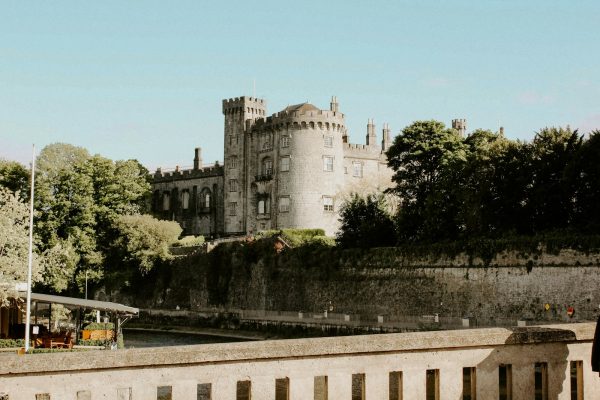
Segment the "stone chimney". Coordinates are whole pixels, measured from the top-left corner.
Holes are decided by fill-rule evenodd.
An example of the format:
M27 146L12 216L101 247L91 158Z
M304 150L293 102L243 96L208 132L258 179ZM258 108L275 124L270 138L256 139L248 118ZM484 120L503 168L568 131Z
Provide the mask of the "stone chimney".
M332 96L332 98L330 104L330 110L334 112L338 112L339 110L339 104L336 96Z
M195 148L194 167L193 169L196 170L200 169L202 166L202 162L201 149L202 148L199 147Z
M372 146L377 144L377 140L374 121L373 119L369 119L368 122L367 126L366 145L368 146Z
M387 151L391 144L391 131L388 123L384 123L382 131L383 138L382 141L382 151Z

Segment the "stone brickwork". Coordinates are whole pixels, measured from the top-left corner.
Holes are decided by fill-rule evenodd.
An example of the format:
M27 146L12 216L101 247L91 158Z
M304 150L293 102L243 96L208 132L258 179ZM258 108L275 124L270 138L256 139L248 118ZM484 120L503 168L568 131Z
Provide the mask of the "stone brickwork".
M268 117L265 100L252 97L241 97L223 100L222 108L224 116L224 167L203 168L197 148L193 170L178 170L172 173L156 172L153 183L154 197L153 209L158 217L180 221L186 234L229 235L252 233L262 230L292 228L323 228L329 236L339 229L338 210L348 193L355 192L363 194L384 190L391 185L392 172L387 166L385 152L391 144L390 127L385 123L382 133L382 141L378 142L374 121L370 119L367 125L366 144L350 144L344 116L335 97L331 101L329 110L322 110L307 102L291 106ZM215 192L210 212L205 207L197 205L183 209L185 192L193 193L194 187L198 190L208 189ZM202 199L196 195L195 204Z
M231 309L271 310L317 312L333 306L332 312L374 316L383 315L391 317L434 315L457 318L471 317L486 325L495 321L527 319L538 321L584 321L597 320L600 302L600 255L564 250L557 255L543 254L535 256L513 252L501 253L487 265L477 258L470 261L463 255L452 257L407 257L400 254L385 254L379 249L362 252L341 252L330 255L324 253L312 260L288 255L278 260L275 267L271 261L260 260L256 263L235 265L228 284L224 307ZM172 295L178 290L182 291L179 299L189 296L191 308L200 309L219 305L210 303L207 295L212 289L207 278L209 272L190 266L199 276L199 285L190 290L175 284L171 285ZM339 260L337 265L329 268L326 261L319 260ZM574 316L568 316L568 307L574 307Z

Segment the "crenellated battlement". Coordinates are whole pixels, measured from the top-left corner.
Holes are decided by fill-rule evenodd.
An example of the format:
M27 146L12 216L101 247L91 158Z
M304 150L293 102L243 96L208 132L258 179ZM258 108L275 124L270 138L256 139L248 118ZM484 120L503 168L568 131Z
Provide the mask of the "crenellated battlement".
M386 158L385 155L381 153L381 149L377 146L370 146L365 144L343 143L343 149L344 157L350 157L374 159L380 159L384 162Z
M177 180L184 180L189 179L222 176L224 169L222 165L217 163L215 164L207 165L197 169L190 168L182 169L178 167L172 170L163 170L162 168L158 168L153 175L153 182L155 183L176 181Z
M254 97L248 96L239 97L222 100L222 110L223 114L251 113L261 115L266 115L266 100Z
M307 129L321 130L337 132L346 132L344 115L343 113L326 110L295 111L288 111L284 110L264 118L259 118L255 120L251 128L253 132L284 130L290 129L294 130Z

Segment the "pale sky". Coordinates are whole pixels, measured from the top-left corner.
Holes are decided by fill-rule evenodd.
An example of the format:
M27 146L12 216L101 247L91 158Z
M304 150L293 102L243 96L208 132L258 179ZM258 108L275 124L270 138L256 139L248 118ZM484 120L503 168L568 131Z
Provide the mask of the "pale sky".
M205 163L223 159L223 128L221 99L252 94L255 79L257 96L267 99L269 115L291 104L309 101L321 108L328 108L330 97L336 94L353 142L364 143L367 119L374 117L380 139L382 123L388 122L395 134L416 119L437 119L449 125L452 118L467 118L468 129L505 127L507 137L529 139L542 127L568 124L585 132L600 128L600 1L519 0L487 1L279 1L107 1L89 2L0 0L0 157L26 162L30 158L32 142L39 148L54 142L72 143L114 160L136 158L149 168L192 165L193 147L202 146Z

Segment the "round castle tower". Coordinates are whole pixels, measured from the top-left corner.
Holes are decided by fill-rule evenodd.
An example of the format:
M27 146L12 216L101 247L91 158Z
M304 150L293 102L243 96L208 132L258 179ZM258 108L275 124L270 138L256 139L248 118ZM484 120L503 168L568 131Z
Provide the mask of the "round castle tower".
M321 110L311 104L306 103L290 106L270 117L256 119L248 126L252 143L247 154L248 158L248 176L251 181L250 186L249 201L255 203L255 207L248 206L247 228L254 231L268 229L324 227L328 235L335 233L339 224L338 220L336 195L344 183L343 142L346 131L344 115L338 111L338 103L334 96L329 110Z

